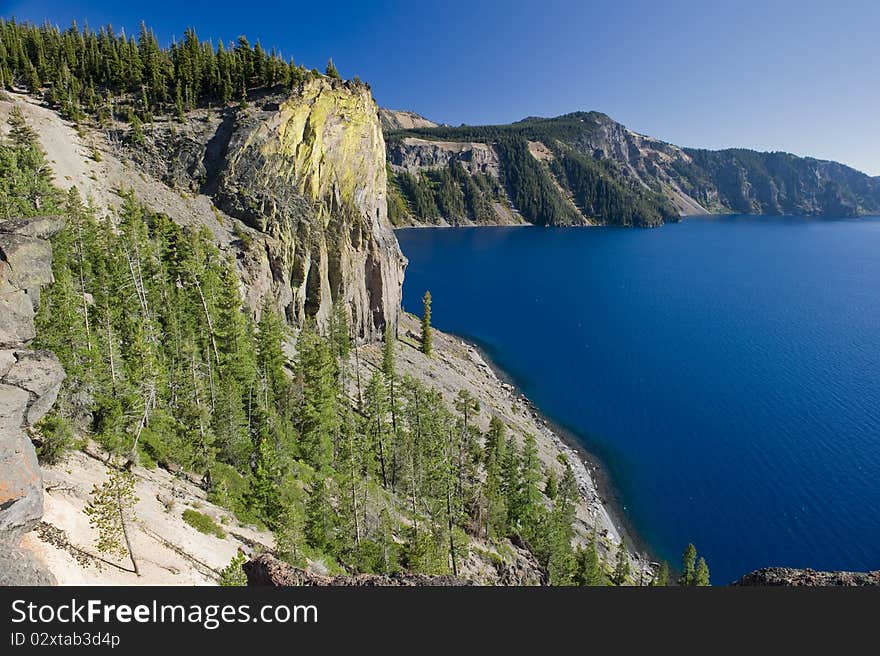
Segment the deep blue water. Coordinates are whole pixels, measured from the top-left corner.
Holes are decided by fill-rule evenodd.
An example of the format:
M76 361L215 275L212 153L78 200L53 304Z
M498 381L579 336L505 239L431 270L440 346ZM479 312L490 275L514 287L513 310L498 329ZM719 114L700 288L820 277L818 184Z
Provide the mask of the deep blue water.
M691 540L708 560L714 583L726 583L757 567L776 565L830 569L880 569L880 219L828 220L734 216L697 218L651 230L616 228L480 228L403 230L396 233L409 263L404 286L404 308L420 315L423 291L433 293L433 325L478 342L548 416L572 430L603 462L637 532L659 556L677 565L683 547Z

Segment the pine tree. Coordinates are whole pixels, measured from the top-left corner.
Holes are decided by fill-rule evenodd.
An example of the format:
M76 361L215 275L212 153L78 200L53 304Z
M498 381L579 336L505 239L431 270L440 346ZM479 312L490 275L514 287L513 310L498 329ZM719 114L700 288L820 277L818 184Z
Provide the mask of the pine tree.
M693 586L710 586L710 576L708 567L704 558L700 556L695 569Z
M111 556L122 557L128 556L132 564L134 573L139 575L138 566L132 549L128 532L128 524L132 519L135 506L139 500L135 491L135 478L129 470L110 466L107 470L108 479L101 485L94 484L89 504L85 507L84 512L89 518L90 525L97 533L96 546L100 552Z
M281 559L295 566L305 566L306 528L306 518L305 513L298 500L287 505L280 517L279 524L275 532L276 542L276 551Z
M247 559L243 552L239 550L227 566L220 572L219 585L228 587L235 586L247 586L247 578L242 568Z
M611 580L614 585L621 586L627 583L630 573L630 567L628 555L623 539L618 546L616 554L616 559L614 571Z
M590 540L586 547L578 550L577 557L578 562L576 580L579 585L586 586L604 586L608 584L606 575L598 554L597 540L598 540L596 524L594 524Z
M682 555L682 574L679 580L679 584L683 586L690 586L694 585L695 577L695 567L697 555L697 551L693 544L689 543Z
M373 446L374 457L378 467L378 474L381 479L383 487L388 488L391 477L390 446L388 442L388 427L387 423L388 403L388 395L384 376L380 371L376 371L371 378L366 388L365 397L364 417L365 421L365 433Z
M319 478L313 482L306 504L304 530L306 541L309 546L322 552L328 550L332 539L332 523L333 511L330 505L326 479Z
M332 58L329 59L326 67L325 74L329 77L336 79L341 79L340 75L333 62Z
M555 499L558 491L558 486L555 472L551 469L548 473L544 490L544 494L548 499L553 500Z
M284 369L286 360L282 347L284 336L284 331L276 309L271 298L267 295L262 305L260 318L257 328L257 367L264 384L264 393L269 403L280 403L284 401L288 393L288 379Z
M423 300L423 314L421 322L421 349L424 354L429 357L432 355L432 340L431 317L431 305L432 301L430 292L426 290Z
M383 350L382 371L387 380L391 381L395 376L394 352L395 344L395 337L392 331L392 326L388 323L385 327L383 346Z
M313 321L309 319L301 330L296 343L297 356L294 368L295 372L298 399L297 410L301 454L307 463L317 470L330 465L333 455L333 440L337 433L337 407L340 395L338 387L337 365L327 340L319 335Z

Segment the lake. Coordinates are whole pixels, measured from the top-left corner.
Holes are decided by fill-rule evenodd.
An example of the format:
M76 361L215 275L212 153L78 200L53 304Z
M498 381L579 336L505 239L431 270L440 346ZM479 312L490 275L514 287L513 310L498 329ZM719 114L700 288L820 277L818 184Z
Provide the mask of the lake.
M433 325L479 344L545 414L569 430L602 461L631 523L656 554L678 567L683 546L692 541L708 562L714 583L728 583L750 570L766 566L811 567L815 569L880 569L880 218L846 220L728 216L694 218L653 230L618 228L454 228L401 230L396 233L408 260L403 298L404 309L420 315L423 291L433 293Z

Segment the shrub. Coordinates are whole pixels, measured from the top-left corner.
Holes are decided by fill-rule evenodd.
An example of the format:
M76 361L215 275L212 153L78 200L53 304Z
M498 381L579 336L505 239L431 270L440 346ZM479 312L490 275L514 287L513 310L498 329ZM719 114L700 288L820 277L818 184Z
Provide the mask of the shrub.
M243 586L247 585L247 578L242 568L243 564L246 560L245 556L240 550L220 573L219 586Z
M39 435L38 439L37 452L39 463L47 465L54 465L61 461L66 453L73 445L73 431L68 421L57 414L50 414L42 419L36 426Z
M184 521L197 530L205 534L214 535L221 539L225 538L226 534L223 530L210 516L192 509L186 509L182 514Z

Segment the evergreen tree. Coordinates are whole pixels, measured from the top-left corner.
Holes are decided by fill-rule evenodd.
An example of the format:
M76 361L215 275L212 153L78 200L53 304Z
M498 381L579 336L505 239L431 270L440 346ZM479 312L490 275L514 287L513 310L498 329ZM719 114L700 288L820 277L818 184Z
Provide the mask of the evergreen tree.
M698 586L710 586L710 576L708 567L704 558L700 557L697 563L694 574L694 581L693 585Z
M625 545L625 543L622 539L616 551L616 558L614 571L611 580L614 585L621 586L627 583L630 573L630 567L628 555Z
M431 316L431 305L432 301L430 292L426 290L423 300L423 313L421 323L421 349L423 353L429 357L432 355L432 339Z
M551 469L548 473L547 478L545 483L544 494L548 499L553 500L555 499L558 491L558 485L556 479L556 473Z
M333 62L332 58L328 60L325 72L326 76L336 79L341 79L340 75Z
M135 479L129 470L110 466L107 471L108 479L101 485L94 484L90 501L84 510L93 529L97 531L97 548L102 553L118 557L129 557L134 573L138 575L138 567L128 533L128 523L132 521L134 508L138 501L135 489Z
M695 579L695 567L697 555L697 551L693 544L689 543L684 551L682 555L682 574L679 580L679 584L683 586L689 586L694 585Z
M579 585L586 586L606 586L608 582L603 566L598 555L597 540L597 528L594 524L590 540L586 547L578 550L577 555L577 570L576 581Z
M337 366L328 341L319 335L313 321L309 320L300 332L296 343L297 356L294 368L298 395L297 412L301 454L307 463L317 470L330 465L333 455L333 439L336 434L338 417L337 408L340 394L337 377Z

